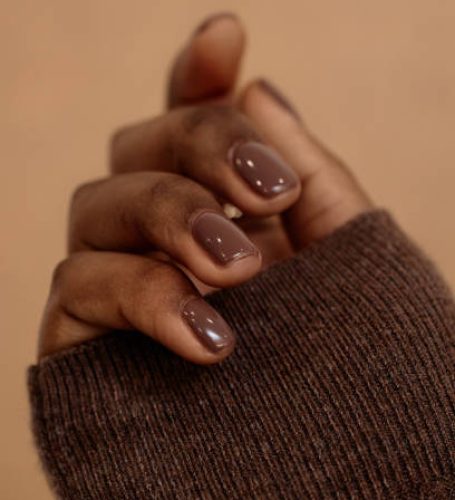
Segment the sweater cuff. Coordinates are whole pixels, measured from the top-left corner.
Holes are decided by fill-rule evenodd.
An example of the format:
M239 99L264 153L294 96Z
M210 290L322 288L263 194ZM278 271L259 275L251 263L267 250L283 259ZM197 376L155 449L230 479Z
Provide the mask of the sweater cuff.
M372 498L386 491L407 495L420 484L433 485L436 477L447 475L447 446L454 406L447 388L452 386L448 342L455 325L451 295L433 267L383 210L363 214L324 239L311 245L291 259L278 263L244 284L212 294L206 299L219 311L239 336L236 351L218 366L204 367L191 365L139 333L116 332L48 358L29 369L29 385L32 401L34 429L43 460L50 470L59 471L66 461L53 450L71 447L71 464L87 461L87 450L71 440L74 429L109 448L109 428L122 435L120 441L134 440L130 433L141 417L147 422L145 434L153 428L155 452L147 458L161 479L171 474L154 463L158 459L174 463L187 482L184 491L194 493L205 482L204 471L197 471L198 461L214 451L203 446L202 434L213 437L212 444L227 432L227 455L210 459L242 478L242 467L259 468L244 493L273 494L278 483L300 495L304 490L317 496L322 483L328 492L349 491ZM63 469L52 476L58 488L81 488ZM288 457L281 480L277 475L281 466L273 468L272 458ZM161 485L163 495L175 494L178 481L173 475L171 490ZM304 484L297 487L298 478L285 485L289 473L304 477ZM261 458L258 465L250 464L251 453ZM203 490L221 499L220 490ZM242 442L254 450L242 450Z

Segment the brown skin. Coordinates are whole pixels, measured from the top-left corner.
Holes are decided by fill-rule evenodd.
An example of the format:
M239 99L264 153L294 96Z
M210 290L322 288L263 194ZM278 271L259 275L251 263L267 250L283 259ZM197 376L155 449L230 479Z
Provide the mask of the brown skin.
M234 88L244 47L245 34L237 19L230 15L217 17L196 33L178 57L173 69L168 92L169 112L153 120L121 130L112 140L112 176L80 187L74 195L71 209L69 239L69 257L57 267L42 324L38 355L39 359L97 337L113 329L141 331L188 360L203 364L215 363L225 358L234 349L235 337L229 332L223 331L222 348L214 352L195 334L182 314L186 303L211 287L223 288L242 283L273 262L288 257L312 241L322 238L360 213L371 208L371 204L343 164L315 140L298 118L265 86L253 81L234 100ZM272 198L261 196L236 171L229 159L229 152L236 143L252 140L273 146L292 171L296 185ZM243 257L224 264L214 259L195 237L193 223L205 212L223 214L222 204L227 202L242 210L244 217L238 222L245 232L245 247L255 249ZM226 230L235 223L225 218Z

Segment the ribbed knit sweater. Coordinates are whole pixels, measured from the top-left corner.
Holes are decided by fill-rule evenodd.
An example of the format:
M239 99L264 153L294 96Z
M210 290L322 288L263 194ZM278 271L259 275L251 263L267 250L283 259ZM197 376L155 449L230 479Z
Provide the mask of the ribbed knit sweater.
M363 215L291 259L275 265L243 285L213 293L207 300L222 314L239 336L237 349L224 363L204 368L182 360L140 333L116 332L44 360L28 372L33 414L33 428L42 461L56 494L63 499L314 499L337 498L389 499L447 499L455 495L454 418L454 371L451 347L455 330L455 306L448 289L431 264L383 211Z

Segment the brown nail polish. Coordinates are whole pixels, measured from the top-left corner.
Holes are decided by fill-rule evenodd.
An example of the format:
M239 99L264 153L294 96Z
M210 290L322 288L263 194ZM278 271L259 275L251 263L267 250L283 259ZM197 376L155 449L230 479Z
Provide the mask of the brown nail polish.
M257 254L257 250L243 232L233 223L223 216L212 212L204 212L195 217L192 223L192 233L197 242L219 263L224 264L249 256Z
M262 79L257 82L259 86L277 102L277 103L291 114L300 122L302 122L301 118L299 114L291 104L289 100L273 85L269 81Z
M203 300L198 298L194 298L187 302L184 306L182 311L182 315L187 324L190 326L200 341L206 348L215 353L228 347L232 346L235 341L235 335L221 316Z
M205 19L196 29L194 32L194 35L197 35L205 31L216 21L222 18L225 18L236 19L236 15L230 12L219 12L221 13L214 14Z
M251 187L255 191L262 196L270 198L287 191L298 185L298 178L295 172L285 162L279 155L270 148L258 142L247 142L236 145L230 153L232 163L238 172Z

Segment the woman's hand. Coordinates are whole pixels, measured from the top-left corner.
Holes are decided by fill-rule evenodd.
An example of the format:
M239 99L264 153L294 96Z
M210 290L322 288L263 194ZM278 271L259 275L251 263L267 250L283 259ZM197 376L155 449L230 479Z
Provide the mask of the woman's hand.
M175 63L169 88L169 112L153 120L121 130L114 137L112 147L112 176L80 187L73 197L70 220L69 257L57 267L41 330L39 353L40 358L97 337L110 330L139 330L185 358L197 363L214 363L226 357L234 348L235 336L227 324L200 296L209 287L221 288L240 284L274 261L287 257L311 241L323 237L369 207L370 203L345 168L310 135L287 102L266 82L253 82L236 97L233 92L244 45L244 34L237 20L230 14L209 19L196 32ZM226 203L231 214L244 214L237 224L225 217Z

